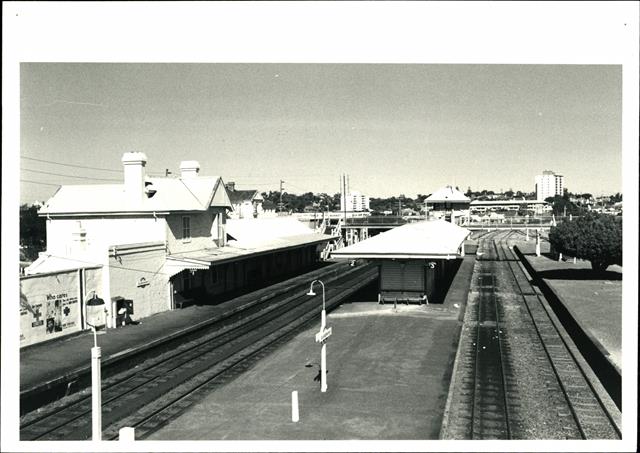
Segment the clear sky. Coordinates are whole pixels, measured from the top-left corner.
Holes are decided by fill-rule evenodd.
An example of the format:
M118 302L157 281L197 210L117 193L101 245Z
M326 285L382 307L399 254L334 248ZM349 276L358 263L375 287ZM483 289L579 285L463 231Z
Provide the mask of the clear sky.
M20 65L21 169L21 202L48 199L60 184L102 183L122 178L120 158L123 152L131 150L146 152L149 173L178 172L180 160L199 160L203 175L221 175L226 182L235 181L238 187L277 190L282 178L287 192L339 192L341 173L349 173L350 187L372 196L427 194L446 184L475 189L534 191L534 177L547 168L565 175L565 185L571 192L610 193L621 191L621 67L616 65L583 65L271 64L57 64L37 63ZM53 163L97 168L90 170Z

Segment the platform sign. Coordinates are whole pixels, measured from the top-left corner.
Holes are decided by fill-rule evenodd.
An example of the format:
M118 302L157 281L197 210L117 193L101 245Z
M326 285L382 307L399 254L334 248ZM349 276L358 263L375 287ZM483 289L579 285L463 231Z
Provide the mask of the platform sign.
M332 329L333 328L329 327L317 333L315 337L317 343L318 342L322 342L326 340L332 333Z

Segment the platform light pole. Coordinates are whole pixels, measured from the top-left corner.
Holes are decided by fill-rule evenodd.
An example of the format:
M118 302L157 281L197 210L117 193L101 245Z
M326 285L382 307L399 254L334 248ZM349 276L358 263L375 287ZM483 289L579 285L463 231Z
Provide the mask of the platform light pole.
M95 326L87 323L92 328L94 339L94 345L91 349L91 365L92 387L91 393L92 395L92 441L101 441L102 428L101 405L101 349L97 344L97 334Z
M314 283L319 283L322 287L322 300L321 323L320 330L316 336L316 342L322 343L321 350L321 364L320 368L321 378L321 392L326 392L327 388L326 375L326 339L333 333L331 328L326 329L326 317L325 294L325 286L323 282L319 280L315 280L311 282L309 293L308 291L307 296L315 296L316 294L313 290Z

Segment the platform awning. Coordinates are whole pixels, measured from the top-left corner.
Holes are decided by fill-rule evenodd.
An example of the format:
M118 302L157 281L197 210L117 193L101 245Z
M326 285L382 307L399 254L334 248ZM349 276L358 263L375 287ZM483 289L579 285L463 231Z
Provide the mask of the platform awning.
M283 238L274 238L268 241L245 243L238 241L230 241L229 244L223 247L197 250L176 255L174 255L175 259L196 264L202 264L207 263L206 269L211 265L224 263L287 250L302 247L323 244L331 240L333 236L318 234L309 234L305 235L293 236Z
M223 247L208 248L172 255L170 259L183 263L183 269L207 269L212 265L226 263L282 251L309 246L322 246L337 236L316 233L293 217L281 218L228 220L226 229L229 237L233 238ZM177 270L173 275L181 270Z
M353 259L365 258L370 259L454 259L461 256L461 248L465 239L471 234L470 230L442 220L429 220L404 225L344 248L332 252L331 256L336 258Z
M102 265L88 260L81 260L73 258L53 255L45 252L41 252L36 260L24 269L25 275L32 275L46 273L67 271L77 269L102 267Z
M210 263L207 261L185 258L186 257L167 256L164 266L164 273L170 278L184 270L205 270L210 267Z

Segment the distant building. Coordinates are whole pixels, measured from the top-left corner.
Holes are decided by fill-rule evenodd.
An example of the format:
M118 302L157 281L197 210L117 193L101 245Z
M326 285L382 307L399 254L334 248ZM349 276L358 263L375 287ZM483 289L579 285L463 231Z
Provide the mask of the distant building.
M536 214L540 214L552 208L545 201L529 200L473 200L470 204L470 209L472 214L484 213L488 211L510 211L514 212L523 211L531 211Z
M263 199L259 192L255 189L245 190L237 190L235 187L235 182L228 182L226 186L232 206L232 210L229 214L229 218L241 219L246 218L255 218L259 216L263 213Z
M535 178L535 183L536 199L539 201L543 201L547 198L557 195L562 196L564 189L564 176L553 172L554 171L545 170L542 175L537 175Z
M369 211L370 208L368 196L362 194L358 192L352 192L341 198L341 211L354 212L358 212Z
M470 202L472 201L459 190L451 186L446 186L439 189L424 200L426 213L430 217L443 218L448 221L455 223L455 218L462 217L469 217Z

